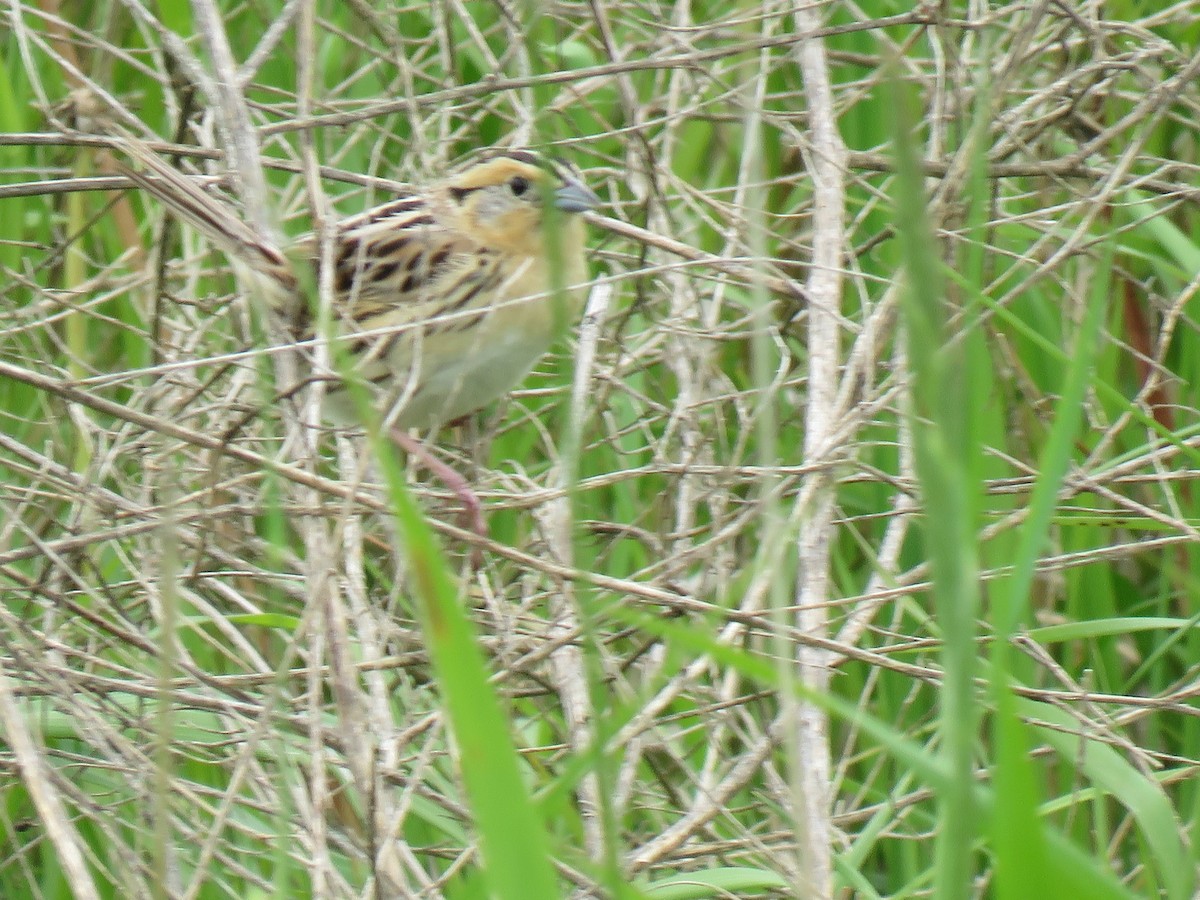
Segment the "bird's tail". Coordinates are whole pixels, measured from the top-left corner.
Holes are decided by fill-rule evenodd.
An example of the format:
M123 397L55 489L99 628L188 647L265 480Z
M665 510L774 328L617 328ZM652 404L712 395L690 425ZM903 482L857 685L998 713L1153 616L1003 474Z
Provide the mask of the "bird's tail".
M120 135L112 138L112 148L129 159L129 164L117 160L117 169L138 187L162 203L181 219L198 230L228 255L237 275L265 299L277 311L287 311L296 302L297 281L291 260L269 236L260 234L238 215L231 205L161 159L148 144L131 135Z

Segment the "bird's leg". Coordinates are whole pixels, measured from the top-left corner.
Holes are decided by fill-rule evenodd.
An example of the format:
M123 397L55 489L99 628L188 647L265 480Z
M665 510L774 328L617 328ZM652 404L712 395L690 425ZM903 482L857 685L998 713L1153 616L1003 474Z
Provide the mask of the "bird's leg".
M425 443L413 437L400 427L391 427L390 432L393 441L411 456L415 457L459 499L462 505L465 525L481 537L487 538L487 529L482 513L482 508L479 498L471 488L466 478L452 467L435 456Z

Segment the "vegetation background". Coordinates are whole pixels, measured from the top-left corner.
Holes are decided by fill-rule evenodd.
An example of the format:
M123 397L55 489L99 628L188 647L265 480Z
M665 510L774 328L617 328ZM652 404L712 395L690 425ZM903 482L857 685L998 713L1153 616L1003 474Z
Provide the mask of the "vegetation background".
M261 0L12 0L0 14L0 890L3 898L550 897L1193 897L1200 727L1197 717L1198 385L1200 3L785 2ZM590 309L512 398L436 438L437 451L468 475L485 502L490 541L462 532L449 494L390 450L300 428L261 314L233 285L224 256L127 187L97 131L113 121L288 235L433 179L482 145L546 145L583 167L606 207L594 217ZM267 199L252 190L261 155Z

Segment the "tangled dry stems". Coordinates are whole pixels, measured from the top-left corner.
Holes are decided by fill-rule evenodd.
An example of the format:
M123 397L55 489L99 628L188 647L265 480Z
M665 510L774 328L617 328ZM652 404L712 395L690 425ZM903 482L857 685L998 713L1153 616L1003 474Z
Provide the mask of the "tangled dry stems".
M608 612L618 603L691 619L732 645L813 647L827 664L911 678L913 696L940 679L930 631L917 629L908 599L927 590L928 568L902 556L921 510L900 414L907 370L897 344L897 292L877 253L890 236L884 193L892 163L884 145L847 154L840 310L833 310L832 382L811 399L812 247L823 239L807 175L821 162L806 123L796 24L782 2L703 21L647 3L557 4L549 14L562 47L586 46L593 64L549 73L514 19L439 6L429 35L405 35L394 15L354 5L369 39L346 35L340 19L316 23L345 46L341 81L296 93L256 84L301 12L288 4L240 69L272 185L270 198L233 184L250 220L311 220L318 174L343 214L446 168L490 131L529 141L535 111L611 205L596 225L594 321L510 401L438 443L473 478L495 524L482 569L472 569L445 494L413 472L410 483L445 538L495 673L538 765L552 770L595 738L597 691L626 712L604 745L617 762L611 810L625 823L623 862L630 875L744 862L797 873L789 777L778 755L787 721L761 688L704 654L682 661ZM474 853L471 840L379 851L422 808L462 823L470 819L453 786L453 752L409 599L408 562L363 446L304 429L305 391L284 399L262 321L222 277L223 261L186 234L176 256L176 234L130 196L98 192L52 230L53 241L22 244L3 291L5 406L1 625L6 724L36 708L43 741L2 757L75 811L60 816L129 851L88 861L117 883L148 884L154 874L133 848L155 836L129 809L162 804L178 845L200 847L193 874L171 873L174 892L195 891L207 864L270 889L246 861L246 847L284 835L330 896L359 896L362 888L333 858L369 860L412 895L432 896ZM930 8L876 22L838 2L818 37L859 33L868 52L832 51L835 114L845 122L878 95L888 60L924 96L930 213L951 261L966 252L961 201L969 173L964 131L987 104L991 236L1022 229L1027 241L997 240L989 298L1003 310L1034 289L1058 293L1068 322L1086 289L1075 263L1093 253L1097 222L1142 193L1160 215L1196 196L1196 164L1148 146L1150 130L1165 121L1194 149L1197 58L1151 31L1198 12L1185 2L1137 22L1109 22L1050 3L937 22ZM153 50L135 52L28 5L6 12L29 57L51 62L131 127L140 126L135 98L78 61L134 67L161 89L182 69L192 88L168 90L169 151L195 172L223 175L208 72L183 64L197 57L132 2L121 5ZM1098 419L1096 449L1072 474L1060 502L1088 493L1161 528L1152 540L1118 529L1105 547L1046 552L1039 571L1048 584L1072 566L1140 559L1196 540L1173 481L1195 440L1150 439L1116 465L1106 452L1140 421ZM6 135L3 144L41 147L37 164L0 190L32 217L69 209L68 193L121 186L35 65L28 68L48 121L37 136ZM1068 706L1083 728L1153 769L1157 754L1133 741L1129 725L1185 703L1190 683L1155 699L1089 695L1029 644L1051 685L1032 694ZM827 581L817 628L795 613L806 573L787 561L781 621L778 571L763 567L759 547L778 540L792 560L801 538L865 544L856 586ZM1146 364L1142 408L1178 377L1166 360L1172 334L1195 329L1185 310L1198 282L1173 297L1137 280L1159 322L1146 347L1119 333L1108 339ZM827 788L846 833L878 811L879 784L844 773L880 752L852 729L841 729ZM1032 443L987 490L1019 501L981 535L985 543L1018 523L1037 460ZM1014 399L1040 415L1044 391L996 330ZM597 784L579 783L588 853L600 852ZM764 401L782 413L772 459L760 441ZM820 402L824 440L808 443L796 412ZM583 439L576 460L559 453L572 409ZM774 368L750 377L755 336L766 338ZM890 798L898 824L925 796L920 790ZM487 74L460 84L462 56ZM590 877L564 864L562 872L586 890ZM714 165L695 165L697 134ZM988 93L979 95L979 66L990 66ZM594 130L571 133L581 109ZM21 754L46 754L40 770Z

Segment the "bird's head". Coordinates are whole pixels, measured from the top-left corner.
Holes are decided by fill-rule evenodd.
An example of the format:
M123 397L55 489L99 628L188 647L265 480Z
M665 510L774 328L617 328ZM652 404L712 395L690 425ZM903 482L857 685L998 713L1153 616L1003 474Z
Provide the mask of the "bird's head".
M485 246L512 253L535 255L543 251L547 243L547 227L557 227L556 220L569 220L579 213L597 207L601 202L598 196L584 184L578 171L563 161L546 158L528 151L519 150L497 153L453 176L444 184L441 206L450 223Z

